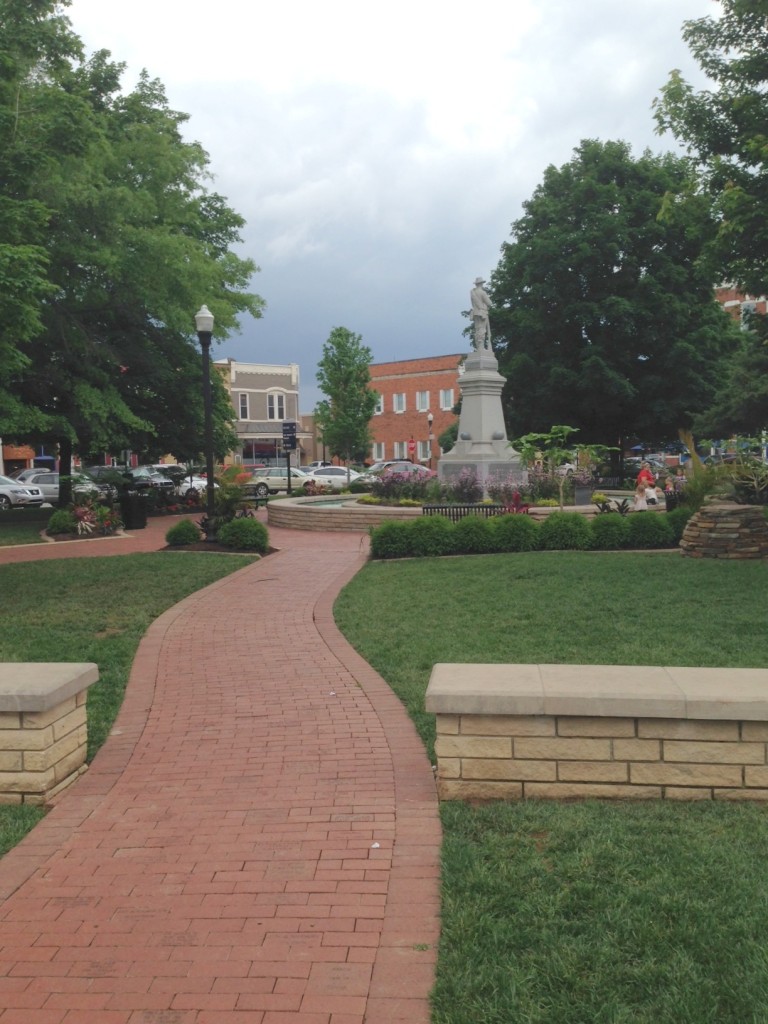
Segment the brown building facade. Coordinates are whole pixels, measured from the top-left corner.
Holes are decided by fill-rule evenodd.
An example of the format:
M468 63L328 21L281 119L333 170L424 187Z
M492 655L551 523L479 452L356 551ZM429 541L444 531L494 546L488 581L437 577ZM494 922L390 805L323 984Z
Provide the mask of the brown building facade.
M434 468L440 455L437 438L458 419L452 410L460 398L459 383L465 353L373 364L370 366L371 388L380 394L379 403L370 424L373 437L372 460L402 458L429 464ZM430 441L429 414L433 416Z

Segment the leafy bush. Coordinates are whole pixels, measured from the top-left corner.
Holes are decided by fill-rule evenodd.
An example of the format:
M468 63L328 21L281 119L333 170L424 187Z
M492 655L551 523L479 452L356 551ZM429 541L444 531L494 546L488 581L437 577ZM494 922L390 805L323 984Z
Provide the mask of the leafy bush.
M481 502L483 495L483 489L476 472L473 468L465 467L457 474L444 482L444 492L446 499L450 502L461 504L475 504Z
M629 547L635 549L643 549L666 548L674 546L674 538L672 528L668 521L668 516L673 513L661 514L650 511L640 511L633 514L627 518Z
M694 514L692 509L684 506L680 506L666 513L665 519L671 529L674 543L679 544L687 522Z
M71 510L60 509L53 512L48 522L46 532L48 535L63 534L76 534L78 530L77 520Z
M255 551L262 554L266 553L268 546L268 533L264 524L256 519L248 517L240 517L232 520L222 525L217 534L217 540L226 547L247 551Z
M531 551L539 548L540 538L540 528L538 523L526 515L512 514L498 516L489 520L492 526L496 551L509 552Z
M358 480L354 480L350 482L349 489L350 493L357 494L367 493L371 488L371 484L367 482Z
M592 547L598 550L613 550L627 547L629 537L628 518L614 513L596 515L589 524L592 541Z
M549 473L537 470L530 470L528 474L528 482L526 486L526 492L532 503L538 504L545 500L553 500L554 504L559 505L560 488L559 479Z
M411 553L409 529L410 524L406 522L391 521L383 523L379 526L371 529L371 557L382 559L408 557Z
M455 552L455 540L456 528L446 516L423 516L403 525L407 526L410 542L410 554L417 557L436 556L451 554Z
M399 500L405 498L420 501L424 500L428 486L429 478L418 479L415 474L407 472L398 472L386 471L371 483L371 493L375 496L388 501Z
M169 528L165 535L166 543L171 546L182 546L199 541L201 536L200 531L196 524L190 520L186 519L180 521L173 526Z
M486 484L487 493L494 502L508 505L514 503L516 493L519 501L519 493L523 487L520 474L494 472L489 474Z
M491 520L479 515L472 514L462 517L454 526L453 535L456 553L463 554L488 553L495 550L496 539Z
M764 505L768 504L768 467L761 460L753 459L745 459L733 465L730 469L730 479L735 492L736 501L743 504Z
M588 522L584 516L576 512L558 512L551 513L542 523L540 528L541 546L546 550L584 550L590 547L591 536Z

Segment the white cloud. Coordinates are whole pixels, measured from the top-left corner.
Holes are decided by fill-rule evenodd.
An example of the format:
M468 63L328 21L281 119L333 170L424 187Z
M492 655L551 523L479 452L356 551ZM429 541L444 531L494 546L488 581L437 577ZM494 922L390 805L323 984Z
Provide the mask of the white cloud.
M651 103L673 67L696 79L696 68L681 37L682 20L718 12L714 0L644 0L636 5L614 0L490 0L478 8L432 0L395 0L378 7L355 0L286 0L270 5L244 0L133 0L120 19L111 0L72 0L68 16L89 50L104 48L128 65L127 88L143 66L165 84L170 105L191 115L186 131L209 151L216 187L246 219L243 251L263 268L253 285L269 304L263 321L244 324L243 335L226 343L218 354L263 361L297 361L301 364L305 409L315 404L314 371L330 329L341 324L362 334L378 360L462 350L462 317L473 278L494 268L501 245L548 164L565 163L582 138L625 138L635 150L672 148L654 134Z

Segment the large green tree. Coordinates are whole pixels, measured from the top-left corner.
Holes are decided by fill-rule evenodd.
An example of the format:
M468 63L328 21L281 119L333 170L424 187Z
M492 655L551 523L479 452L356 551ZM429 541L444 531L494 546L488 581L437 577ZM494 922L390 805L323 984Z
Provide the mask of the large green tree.
M0 26L3 30L0 89L0 127L5 145L0 148L0 221L20 224L16 237L32 244L26 274L36 273L35 289L24 291L23 262L10 265L11 294L24 297L8 353L0 353L0 386L17 399L10 418L0 408L0 432L45 437L60 444L64 469L73 444L84 454L110 448L129 448L142 452L176 450L182 436L194 451L202 450L200 360L193 328L194 312L204 301L216 315L216 333L221 338L235 328L241 312L259 316L263 302L246 290L256 266L231 252L243 222L208 185L208 157L200 145L182 138L185 115L169 109L162 85L144 73L133 90L124 94L119 83L124 68L102 51L87 59L59 8L69 3L0 1ZM224 439L231 413L220 394L216 406L219 435Z
M371 353L362 343L362 337L343 327L333 329L323 348L322 358L318 364L317 382L326 397L316 407L315 416L319 434L326 448L334 455L345 461L361 460L367 456L371 441L370 420L374 413L378 396L369 386Z
M768 66L768 0L719 0L719 15L684 22L683 36L713 87L696 91L677 70L672 72L655 105L659 130L670 130L685 145L698 173L697 188L706 192L713 202L718 231L706 248L713 279L732 281L754 295L768 291Z
M501 259L492 276L492 335L502 373L508 378L504 393L505 409L512 436L547 430L552 422L568 422L580 430L580 441L620 447L628 436L665 440L690 427L694 414L708 405L723 375L723 356L737 344L734 327L714 300L712 282L697 262L702 246L714 231L704 199L659 216L666 195L680 187L690 174L687 162L677 156L644 154L635 160L627 143L586 140L563 167L550 166L512 229L512 241L503 245Z

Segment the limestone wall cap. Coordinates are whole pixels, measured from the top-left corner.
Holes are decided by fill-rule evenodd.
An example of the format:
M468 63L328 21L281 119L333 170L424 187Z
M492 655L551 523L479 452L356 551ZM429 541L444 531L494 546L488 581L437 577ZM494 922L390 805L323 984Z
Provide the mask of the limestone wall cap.
M768 721L768 669L753 669L634 666L513 664L435 664L426 693L426 710L438 714L519 715L676 718L691 719Z
M33 712L46 711L97 682L99 678L98 667L95 663L31 663L27 662L13 663L0 663L0 712Z

